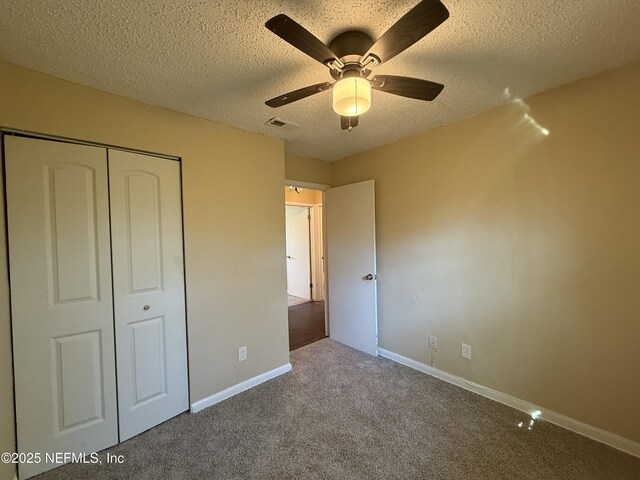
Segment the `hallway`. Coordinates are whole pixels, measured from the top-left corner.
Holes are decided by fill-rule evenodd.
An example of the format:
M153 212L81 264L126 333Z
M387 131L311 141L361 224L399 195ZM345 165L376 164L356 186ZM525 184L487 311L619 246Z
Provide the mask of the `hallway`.
M291 351L319 340L326 337L325 330L324 301L317 302L309 302L289 307L288 310L289 334L289 347Z

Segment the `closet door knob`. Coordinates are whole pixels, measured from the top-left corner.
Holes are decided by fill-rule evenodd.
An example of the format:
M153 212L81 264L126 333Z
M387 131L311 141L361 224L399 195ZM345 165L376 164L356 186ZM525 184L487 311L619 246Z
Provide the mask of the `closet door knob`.
M143 310L145 310L145 311L150 309L151 308L150 305L144 305Z

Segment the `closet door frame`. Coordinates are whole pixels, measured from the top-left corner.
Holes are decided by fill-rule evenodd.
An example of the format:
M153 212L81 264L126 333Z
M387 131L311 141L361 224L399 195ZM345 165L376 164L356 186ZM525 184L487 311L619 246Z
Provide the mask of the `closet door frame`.
M9 289L9 296L8 301L12 376L13 380L13 401L16 406L16 392L15 387L16 369L15 356L13 344L14 339L12 307L11 302L11 285L9 247L9 226L7 220L8 215L7 196L7 176L5 144L5 136L18 136L42 140L97 147L109 150L117 150L157 157L161 159L176 161L179 165L180 196L180 209L182 224L182 245L184 284L184 310L187 377L187 394L188 404L191 405L190 373L188 331L189 331L187 305L188 292L186 282L187 274L184 227L184 207L182 157L162 153L130 148L118 145L102 143L62 136L45 134L37 132L9 127L0 126L0 167L2 171L2 180L4 207L3 212L5 223L5 231L1 233L4 237L6 242L5 251ZM17 434L16 413L14 408L15 441L18 442ZM118 443L122 442L120 431L118 432ZM115 329L115 310L114 312L113 324ZM115 335L114 337L114 350L115 348ZM112 305L114 300L112 295Z

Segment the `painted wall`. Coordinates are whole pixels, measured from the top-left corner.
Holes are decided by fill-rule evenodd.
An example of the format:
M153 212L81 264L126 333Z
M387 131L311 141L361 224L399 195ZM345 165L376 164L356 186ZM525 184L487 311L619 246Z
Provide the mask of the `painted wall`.
M287 152L285 154L285 178L288 180L294 180L318 184L331 185L331 166L329 162L307 157L304 157Z
M285 202L304 203L311 204L315 204L322 203L322 199L323 195L321 190L313 190L304 188L299 190L298 192L291 190L287 187L285 187Z
M451 125L332 163L332 179L334 187L371 178L376 180L376 194L379 283L379 330L381 347L429 365L428 335L439 337L435 367L630 439L640 443L640 144L640 62L621 69L583 80ZM472 345L472 361L461 358L461 342Z
M188 333L191 403L288 362L288 344L284 231L284 152L282 140L244 132L205 120L181 114L74 84L0 61L0 126L15 128L163 153L182 157L186 264ZM5 255L0 255L0 451L12 451L14 447L13 401L8 308L7 268ZM248 359L240 364L237 360L237 347L248 345ZM0 478L10 478L12 469L0 463ZM0 251L5 252L5 238L3 233L0 237ZM236 196L237 185L243 185L244 195ZM4 222L4 205L0 205L0 223Z

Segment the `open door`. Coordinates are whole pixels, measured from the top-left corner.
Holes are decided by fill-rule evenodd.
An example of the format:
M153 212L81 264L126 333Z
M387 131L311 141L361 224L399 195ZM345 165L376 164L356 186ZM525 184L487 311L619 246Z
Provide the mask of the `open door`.
M374 180L362 182L329 189L325 193L326 211L327 264L328 286L328 307L330 326L330 338L375 356L378 349L376 267L375 240L375 205Z
M286 244L287 266L287 286L288 294L297 297L307 300L311 300L310 241L310 218L309 207L286 205Z

